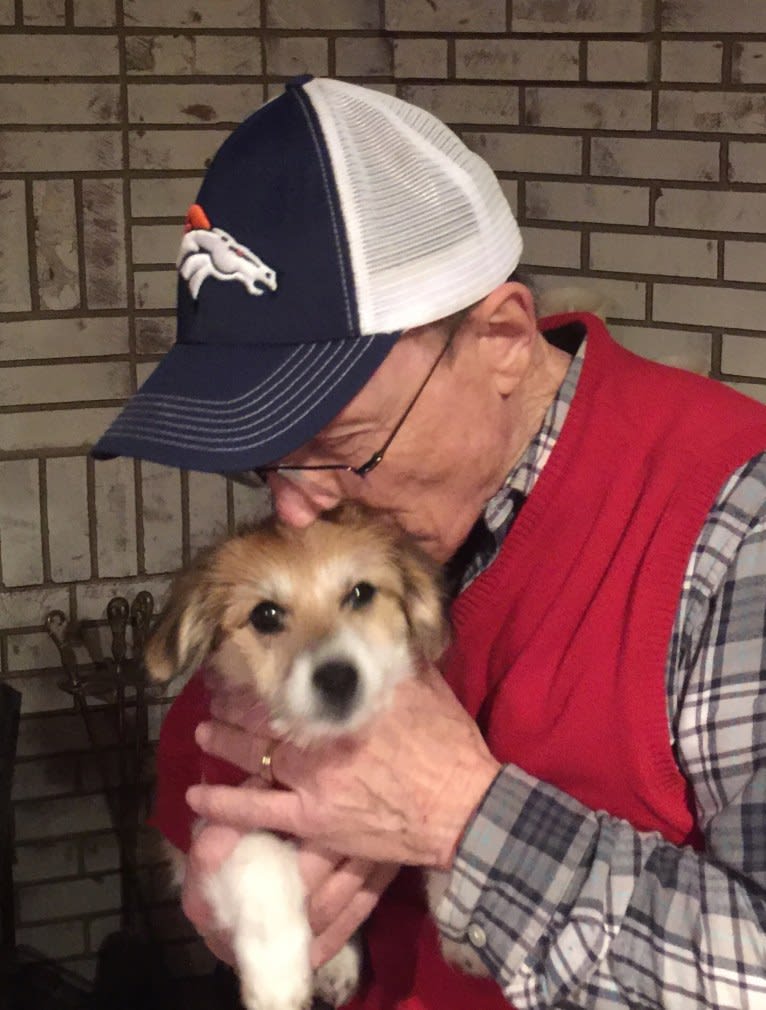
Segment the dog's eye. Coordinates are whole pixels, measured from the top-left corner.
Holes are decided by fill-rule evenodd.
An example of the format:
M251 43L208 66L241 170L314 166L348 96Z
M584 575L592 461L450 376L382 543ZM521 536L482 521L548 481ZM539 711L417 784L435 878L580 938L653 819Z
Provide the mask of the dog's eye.
M369 604L375 595L377 590L374 586L366 582L361 582L354 586L347 596L344 601L353 609L359 609Z
M265 634L272 634L280 632L284 629L285 610L271 601L264 601L255 607L252 611L250 616L250 620L254 628L258 631Z

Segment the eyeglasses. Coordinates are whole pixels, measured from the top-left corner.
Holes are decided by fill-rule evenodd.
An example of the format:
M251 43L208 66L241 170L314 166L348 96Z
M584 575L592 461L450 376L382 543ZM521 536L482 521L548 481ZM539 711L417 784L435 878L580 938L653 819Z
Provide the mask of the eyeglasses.
M405 410L380 449L373 453L368 460L359 466L354 466L347 464L278 464L262 466L249 471L226 474L235 482L256 487L262 486L268 474L296 471L330 471L351 473L363 478L373 471L381 462L452 343L457 329L452 329L444 345Z

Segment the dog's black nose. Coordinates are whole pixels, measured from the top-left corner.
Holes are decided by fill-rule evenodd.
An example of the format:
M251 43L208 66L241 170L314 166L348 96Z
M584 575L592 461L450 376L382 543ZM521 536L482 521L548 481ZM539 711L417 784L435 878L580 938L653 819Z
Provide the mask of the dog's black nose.
M328 660L315 669L313 675L313 683L325 702L340 716L346 713L356 692L359 678L356 668L348 662L339 660Z

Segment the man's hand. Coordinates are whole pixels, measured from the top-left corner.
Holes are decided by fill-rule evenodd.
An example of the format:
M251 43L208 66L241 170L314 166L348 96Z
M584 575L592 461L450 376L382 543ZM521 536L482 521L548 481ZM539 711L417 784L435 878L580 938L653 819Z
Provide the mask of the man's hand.
M306 888L309 920L314 936L311 949L311 965L316 968L334 956L367 918L386 887L396 874L399 867L356 859L348 859L304 843L299 854L299 866ZM203 884L204 878L214 872L231 853L241 837L241 833L234 829L218 825L209 825L202 830L194 840L188 855L182 894L182 905L185 913L216 958L237 967L229 936L225 931L218 930L204 895Z
M197 743L208 753L237 765L254 776L244 787L202 785L191 788L186 796L191 807L208 821L244 830L273 829L358 860L448 868L463 830L499 770L477 728L436 670L430 668L397 686L393 703L356 737L325 741L305 750L276 738L262 721L253 723L252 711L235 695L214 700L211 710L215 721L198 726ZM271 754L271 772L282 789L264 789L260 763L265 752Z

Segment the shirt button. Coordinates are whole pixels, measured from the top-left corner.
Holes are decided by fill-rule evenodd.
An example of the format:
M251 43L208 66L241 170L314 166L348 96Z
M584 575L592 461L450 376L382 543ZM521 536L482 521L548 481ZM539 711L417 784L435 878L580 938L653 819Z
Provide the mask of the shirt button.
M467 935L470 942L475 948L482 948L486 945L487 939L484 929L476 923L471 923L468 928Z

